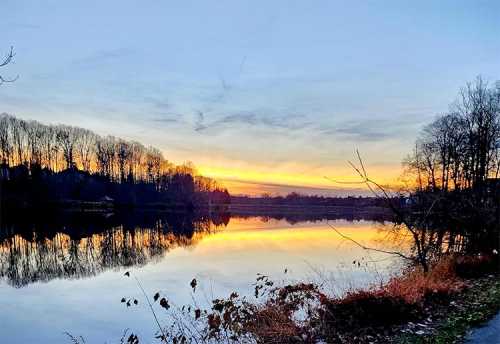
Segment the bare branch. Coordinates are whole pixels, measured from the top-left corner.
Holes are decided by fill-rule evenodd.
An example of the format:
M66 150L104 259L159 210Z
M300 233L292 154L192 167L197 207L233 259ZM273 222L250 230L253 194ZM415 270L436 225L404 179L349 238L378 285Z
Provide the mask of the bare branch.
M6 55L3 61L3 62L0 63L0 67L2 67L10 63L15 55L14 50L13 52L13 48L11 45L9 53Z
M342 233L336 228L328 222L327 221L327 225L343 238L352 242L358 246L365 250L369 250L373 251L392 255L396 255L405 259L409 260L414 261L414 258L407 256L400 252L396 251L389 251L368 247L362 244L348 236Z
M15 54L12 46L11 46L9 51L0 64L0 67L3 67L11 63ZM19 77L19 75L13 78L7 78L0 75L0 85L4 83L8 83L16 81Z

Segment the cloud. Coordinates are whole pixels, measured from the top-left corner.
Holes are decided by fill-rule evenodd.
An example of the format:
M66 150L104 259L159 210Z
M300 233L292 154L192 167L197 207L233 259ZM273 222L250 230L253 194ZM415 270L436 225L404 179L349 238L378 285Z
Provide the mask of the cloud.
M134 50L127 48L118 48L114 49L110 49L98 51L86 57L76 59L72 62L79 67L93 67L108 62L125 57L132 55L134 52Z
M153 122L162 123L178 123L179 121L179 119L178 118L168 117L163 117L159 118L153 118L152 120Z
M201 111L197 111L197 119L195 122L195 131L201 131L206 129L207 127L203 124L204 120L204 113Z
M409 132L414 132L416 126L421 123L420 117L412 116L401 116L389 119L387 118L360 119L345 121L334 126L324 127L319 127L318 130L325 135L336 135L358 141L380 141L392 138L400 138L405 136Z
M209 129L219 129L227 127L231 125L240 125L276 129L276 128L291 130L302 129L311 123L304 121L305 116L297 115L281 115L277 116L271 113L260 112L254 111L256 112L242 112L226 115L207 124L203 124L202 121L198 121L195 127L195 131L201 131Z
M163 99L149 96L147 96L142 99L148 104L153 105L154 108L161 110L170 109L171 107L171 105L167 99Z
M338 134L342 136L346 136L355 140L372 141L383 140L390 136L392 129L388 129L387 127L380 127L378 123L370 122L354 122L344 124L343 126L337 128L324 130L324 133L329 134Z
M28 23L20 22L11 22L11 23L7 25L11 28L25 30L37 30L41 28L41 26L37 24Z
M341 197L351 195L355 195L370 196L370 191L365 188L353 188L331 187L325 187L303 186L285 184L275 183L267 183L219 178L218 180L229 189L232 194L241 195L245 194L253 196L262 195L264 192L272 195L286 195L294 192L305 195L317 195L333 197Z

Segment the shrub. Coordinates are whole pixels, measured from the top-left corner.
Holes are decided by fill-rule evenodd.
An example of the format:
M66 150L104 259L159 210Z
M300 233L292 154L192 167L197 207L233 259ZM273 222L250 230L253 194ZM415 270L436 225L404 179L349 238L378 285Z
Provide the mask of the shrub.
M323 325L330 328L329 332L349 332L356 329L371 327L389 326L400 323L414 317L417 308L401 297L393 296L383 290L369 290L367 291L358 291L348 293L344 298L333 300L323 300L321 312L322 314Z
M500 263L498 254L494 254L492 255L481 255L463 256L463 255L456 257L454 262L455 264L454 268L458 277L465 278L476 278L488 274L498 272L500 267Z
M464 287L464 283L458 279L455 270L454 261L453 257L444 257L432 266L429 272L425 273L418 267L412 267L399 276L393 278L382 288L386 293L392 297L404 299L408 304L418 304L422 305L431 298L433 299L445 297L460 290Z

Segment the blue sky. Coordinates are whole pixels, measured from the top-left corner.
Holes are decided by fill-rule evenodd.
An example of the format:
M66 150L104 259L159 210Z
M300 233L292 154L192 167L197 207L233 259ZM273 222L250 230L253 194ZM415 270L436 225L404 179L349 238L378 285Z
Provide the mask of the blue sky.
M324 175L347 177L351 172L346 162L359 147L371 169L383 177L394 177L399 173L400 161L411 148L419 129L448 107L460 87L480 74L492 81L500 79L500 1L490 1L204 1L43 1L3 0L0 48L6 51L12 44L16 51L15 63L1 73L20 76L17 83L0 85L0 111L31 119L76 125L158 146L173 162L192 161L205 173L221 179L260 183L328 187L322 180Z

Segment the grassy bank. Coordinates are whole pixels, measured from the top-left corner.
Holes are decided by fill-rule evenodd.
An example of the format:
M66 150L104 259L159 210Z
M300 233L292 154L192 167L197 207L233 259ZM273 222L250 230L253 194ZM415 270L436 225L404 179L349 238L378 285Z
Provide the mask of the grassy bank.
M500 281L497 275L490 275L490 276L474 280L468 280L469 288L465 291L455 296L453 301L448 305L441 308L441 314L437 313L438 318L429 334L421 335L414 333L408 333L398 336L394 341L399 344L421 344L434 343L438 344L451 343L461 343L469 330L484 323L500 311Z

